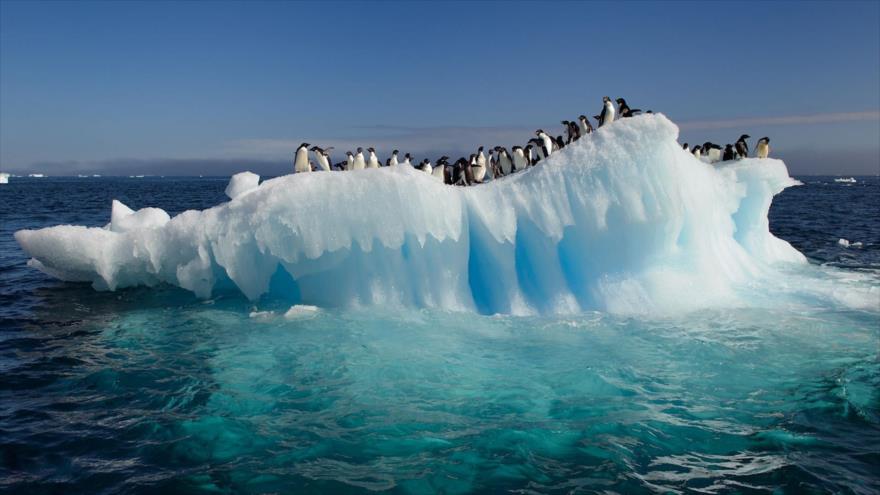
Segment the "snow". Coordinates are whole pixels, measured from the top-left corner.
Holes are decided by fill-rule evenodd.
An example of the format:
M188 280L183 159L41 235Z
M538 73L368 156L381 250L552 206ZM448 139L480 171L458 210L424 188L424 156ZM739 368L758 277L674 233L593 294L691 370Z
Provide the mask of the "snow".
M770 233L767 215L773 196L798 182L789 177L785 164L776 159L747 159L709 166L679 148L677 127L660 113L619 120L554 154L534 168L480 186L463 188L447 186L418 170L403 166L345 172L298 174L270 179L242 194L238 183L254 187L258 181L246 174L229 182L231 201L203 211L187 211L169 220L161 209L133 211L114 201L111 224L104 228L65 226L16 232L16 240L31 257L30 265L62 280L87 281L100 290L166 283L185 288L204 298L233 288L252 300L277 297L299 304L325 307L382 306L425 307L490 314L557 314L599 310L625 314L691 310L709 306L763 303L754 288L767 281L784 280L783 271L808 265L804 255Z
M252 190L256 189L259 184L260 176L251 172L241 172L232 176L225 190L225 194L231 199L235 199Z

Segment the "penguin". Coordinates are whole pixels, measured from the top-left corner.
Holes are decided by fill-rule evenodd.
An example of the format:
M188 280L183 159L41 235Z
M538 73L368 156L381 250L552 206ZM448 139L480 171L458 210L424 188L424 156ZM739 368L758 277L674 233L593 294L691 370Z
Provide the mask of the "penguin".
M692 152L693 156L698 159L702 158L701 157L701 147L700 145L696 145L693 149Z
M603 108L599 116L599 127L612 123L615 119L615 112L614 106L611 100L607 95L603 99Z
M483 168L485 170L487 164L486 157L483 151L485 147L481 146L480 146L477 153L476 158L476 165Z
M330 158L329 151L333 149L333 147L330 147L325 150L317 146L313 146L310 150L314 153L315 158L321 170L326 171L331 171L332 169L331 164L332 162Z
M500 177L503 175L500 169L494 149L490 149L488 153L488 163L489 169L492 173L492 178L495 179Z
M514 146L512 149L512 156L513 164L516 170L523 170L529 166L529 161L525 154L523 148L519 146Z
M466 180L469 185L475 184L474 173L474 169L476 166L477 154L471 154L469 157L468 162L464 170Z
M386 161L386 166L394 166L398 165L398 155L399 151L395 149L392 153L391 157L389 157Z
M548 155L547 150L543 141L537 138L533 138L528 142L532 144L536 155L533 165L541 161Z
M709 142L705 142L701 148L702 152L706 154L710 163L714 163L720 161L722 156L722 150L720 146L716 144Z
M524 154L528 165L531 166L535 165L536 161L534 150L534 144L528 144L524 149Z
M367 164L366 168L380 168L380 163L373 147L368 148L369 155Z
M411 160L412 158L410 154L411 153L406 153L404 157L403 165L412 166Z
M565 147L566 144L563 139L561 135L556 137L555 144L555 151L557 151Z
M433 177L441 182L445 182L446 168L448 157L443 155L437 162L432 171L432 177Z
M724 150L722 161L731 161L735 159L735 152L733 148L733 145L729 144L727 144Z
M342 161L333 165L333 169L340 171L345 171L347 166L347 162L346 161Z
M580 115L579 117L580 135L583 136L593 132L593 128L588 118L584 115Z
M746 141L750 136L746 134L742 134L735 144L735 148L739 158L744 158L748 157L748 151L749 153L748 145Z
M566 136L566 144L570 144L571 142L575 141L580 138L579 128L575 123L565 120L561 121L561 122L565 128Z
M686 141L682 146L682 149L686 151L689 151L689 145Z
M539 129L534 132L543 143L545 157L549 157L552 152L554 140L541 129Z
M481 146L478 151L478 153L476 156L475 163L471 167L472 169L473 181L477 183L483 183L487 174L487 164L485 156L483 152L483 147Z
M357 149L357 153L354 157L354 161L352 167L353 170L363 170L366 166L366 164L363 152L363 148L359 147Z
M417 168L422 171L430 175L432 175L433 169L433 167L430 160L426 158L420 163L421 164Z
M294 173L308 172L312 172L311 163L308 158L309 150L309 143L302 143L297 149L294 161Z
M467 168L468 162L465 158L459 158L453 166L451 181L452 185L468 186L468 184L465 169Z
M756 158L768 158L770 149L769 148L769 144L770 140L769 137L763 137L758 140L756 147Z
M346 154L347 156L345 168L346 171L350 171L353 170L354 158L354 156L351 151L347 151Z
M617 98L616 100L621 118L626 118L631 117L642 111L639 109L630 109L626 102L623 98Z
M501 147L496 147L496 151L498 154L498 163L500 170L501 168L502 175L508 175L515 171L512 160L509 154L505 148Z

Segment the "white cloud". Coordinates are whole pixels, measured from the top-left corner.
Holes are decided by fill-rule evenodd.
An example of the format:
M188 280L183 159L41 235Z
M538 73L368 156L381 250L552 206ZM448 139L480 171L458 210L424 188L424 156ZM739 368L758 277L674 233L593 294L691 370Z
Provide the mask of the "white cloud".
M880 111L873 111L828 113L807 115L798 115L771 117L760 117L706 121L686 121L678 124L681 130L740 128L754 126L793 125L801 125L820 124L861 121L875 121L880 120Z

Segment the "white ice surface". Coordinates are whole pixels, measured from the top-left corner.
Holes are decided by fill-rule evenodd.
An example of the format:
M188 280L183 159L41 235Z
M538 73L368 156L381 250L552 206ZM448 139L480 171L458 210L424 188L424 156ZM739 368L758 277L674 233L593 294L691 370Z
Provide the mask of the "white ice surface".
M231 199L235 199L247 192L257 188L259 184L260 176L254 173L248 171L235 174L231 178L225 190L225 194Z
M659 113L619 120L559 151L534 168L480 186L464 188L447 186L418 170L403 166L357 171L290 175L269 180L231 201L203 211L187 211L164 223L157 212L115 214L110 229L63 226L16 232L16 239L32 258L31 265L63 280L91 282L98 290L167 283L185 288L203 297L235 287L253 301L264 295L286 297L294 303L324 306L396 305L511 314L564 313L599 310L621 313L669 312L718 305L765 304L771 287L793 284L790 274L809 267L804 255L770 233L767 214L774 195L798 182L789 177L785 164L776 159L748 159L709 166L679 147L677 126ZM124 219L142 215L151 221L131 223Z

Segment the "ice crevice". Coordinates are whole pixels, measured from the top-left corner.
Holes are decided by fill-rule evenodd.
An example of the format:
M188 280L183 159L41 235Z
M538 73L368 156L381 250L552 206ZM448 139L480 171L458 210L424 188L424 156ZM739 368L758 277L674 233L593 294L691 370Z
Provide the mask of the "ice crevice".
M412 167L400 166L370 170L287 175L259 183L253 174L234 179L227 190L232 200L202 211L186 211L172 218L155 207L134 211L114 201L110 224L102 228L64 225L15 233L18 243L31 256L30 265L62 280L88 282L101 291L142 285L173 284L203 297L234 288L250 299L284 297L297 304L326 307L388 305L511 314L564 314L595 310L623 313L643 313L748 303L757 282L777 278L792 267L809 264L801 253L770 233L767 215L774 195L795 184L782 160L746 159L711 166L695 158L677 145L678 128L662 114L651 114L620 120L570 145L528 170L475 187L450 187Z

